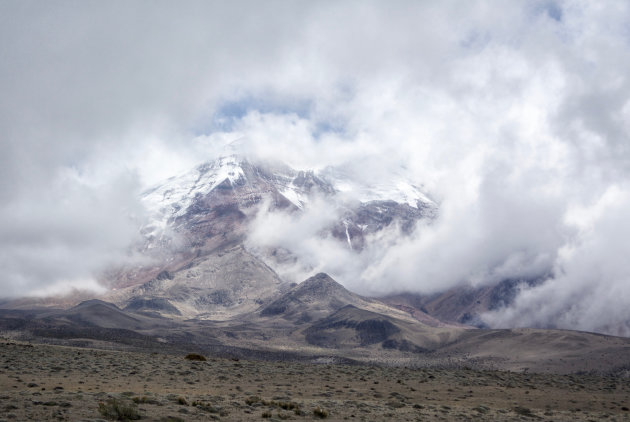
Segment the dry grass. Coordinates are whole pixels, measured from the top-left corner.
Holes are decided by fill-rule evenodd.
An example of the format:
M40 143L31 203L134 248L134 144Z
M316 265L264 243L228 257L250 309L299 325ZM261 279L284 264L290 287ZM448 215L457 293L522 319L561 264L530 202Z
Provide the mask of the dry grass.
M552 420L557 421L630 420L630 379L621 377L586 375L551 375L484 370L388 367L361 365L354 366L281 362L263 362L210 358L200 366L176 356L22 344L0 340L0 420L92 420L102 418L131 420L136 413L144 420L181 421L221 420L226 421L260 420L264 417L279 420L310 420L323 417L331 421L416 420Z

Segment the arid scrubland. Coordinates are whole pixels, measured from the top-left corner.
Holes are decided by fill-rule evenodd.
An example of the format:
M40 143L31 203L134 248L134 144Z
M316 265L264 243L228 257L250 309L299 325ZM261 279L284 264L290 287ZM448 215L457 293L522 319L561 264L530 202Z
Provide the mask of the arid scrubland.
M383 420L419 421L424 420L524 420L617 421L630 420L630 379L626 377L582 374L559 375L459 369L421 368L255 361L207 357L206 361L185 359L185 355L72 348L3 340L0 344L0 420L64 420L83 421L136 419L160 421L247 420L311 420L315 419L368 421Z

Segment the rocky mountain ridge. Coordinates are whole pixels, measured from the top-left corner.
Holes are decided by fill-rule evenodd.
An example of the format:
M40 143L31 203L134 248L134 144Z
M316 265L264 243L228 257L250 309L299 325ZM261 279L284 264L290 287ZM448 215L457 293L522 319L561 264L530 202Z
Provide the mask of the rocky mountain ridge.
M318 363L373 363L400 366L432 366L560 373L570 373L580 370L620 376L627 372L627 362L630 357L630 339L562 330L539 330L533 329L499 330L470 329L454 326L435 327L419 322L400 310L366 300L348 291L325 274L319 274L279 295L275 301L259 306L256 310L223 320L171 318L134 306L121 307L99 300L89 300L67 310L54 309L13 310L0 308L0 332L14 339L74 346L183 353L193 350L215 356L238 358L306 361ZM310 313L311 319L301 317L300 309ZM266 309L272 309L271 315L264 315Z

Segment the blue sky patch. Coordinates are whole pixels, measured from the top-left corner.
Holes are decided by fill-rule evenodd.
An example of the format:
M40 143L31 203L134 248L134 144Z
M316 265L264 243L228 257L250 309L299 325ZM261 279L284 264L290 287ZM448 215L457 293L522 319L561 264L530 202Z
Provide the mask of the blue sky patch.
M275 98L271 95L263 97L259 96L246 96L236 99L226 100L220 103L212 116L208 118L203 117L199 119L194 129L195 135L207 135L217 131L228 132L232 131L236 123L250 112L257 111L262 114L294 114L301 118L309 118L313 106L312 101L304 99L299 99Z

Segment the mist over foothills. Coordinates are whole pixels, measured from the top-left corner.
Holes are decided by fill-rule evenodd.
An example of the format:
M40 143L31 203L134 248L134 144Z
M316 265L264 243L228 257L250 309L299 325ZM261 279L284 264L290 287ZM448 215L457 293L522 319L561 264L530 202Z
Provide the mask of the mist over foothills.
M521 284L511 305L482 314L482 321L490 327L564 328L629 336L630 257L630 47L630 4L624 2L548 1L339 2L103 2L0 2L0 181L0 292L7 298L64 294L76 290L107 291L103 276L113 266L146 262L136 247L144 241L140 228L152 218L142 193L228 152L254 160L279 162L320 175L343 170L344 195L334 200L321 195L296 214L262 205L249 223L245 245L252 250L271 247L291 250L298 264L278 267L278 274L295 283L323 271L353 292L372 297L407 292L429 295L453 288L489 286L505 279L538 281ZM341 215L344 204L361 200L361 189L410 180L437 208L433 218L420 220L403 236L399 224L370 235L365 247L360 250L321 233Z

